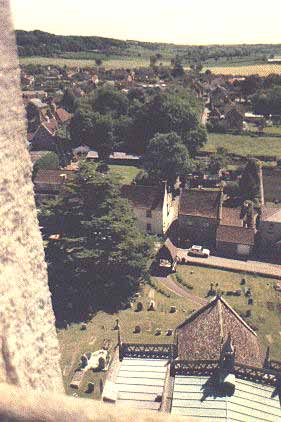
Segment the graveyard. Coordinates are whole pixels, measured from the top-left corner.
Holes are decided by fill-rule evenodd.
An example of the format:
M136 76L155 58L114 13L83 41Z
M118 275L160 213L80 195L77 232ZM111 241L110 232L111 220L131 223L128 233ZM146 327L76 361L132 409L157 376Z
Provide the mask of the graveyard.
M160 278L152 278L151 283L143 285L131 302L131 306L116 313L98 311L88 323L73 324L66 328L58 331L62 357L61 363L66 391L71 395L99 399L102 393L110 364L118 350L118 331L123 343L153 344L172 344L174 340L174 330L180 324L194 311L201 307L196 300L192 304L192 296L199 297L208 301L216 294L221 294L257 333L264 347L270 346L272 359L280 359L280 352L278 348L281 333L280 326L281 319L280 296L277 280L213 269L209 269L188 265L178 266L177 274L169 275L169 279L185 289L189 293L190 299L176 295L170 288L168 284L164 285ZM75 372L81 365L81 358L85 353L89 358L96 355L105 356L105 365L91 369ZM74 388L70 386L74 379L77 384Z

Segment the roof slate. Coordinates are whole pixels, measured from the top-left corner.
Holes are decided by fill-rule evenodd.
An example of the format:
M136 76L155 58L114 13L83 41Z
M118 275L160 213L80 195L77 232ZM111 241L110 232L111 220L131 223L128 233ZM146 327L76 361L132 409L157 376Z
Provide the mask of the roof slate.
M213 191L207 190L183 190L180 197L180 202L179 215L186 215L202 217L216 219L218 214L218 210L220 193L218 190Z

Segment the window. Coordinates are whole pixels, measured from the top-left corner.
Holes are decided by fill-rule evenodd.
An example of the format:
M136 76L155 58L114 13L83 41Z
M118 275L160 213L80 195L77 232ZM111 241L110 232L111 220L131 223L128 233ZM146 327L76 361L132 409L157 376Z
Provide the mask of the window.
M147 232L150 233L152 232L152 225L148 223L147 226Z
M147 210L146 213L146 217L148 218L152 218L152 211L151 210Z

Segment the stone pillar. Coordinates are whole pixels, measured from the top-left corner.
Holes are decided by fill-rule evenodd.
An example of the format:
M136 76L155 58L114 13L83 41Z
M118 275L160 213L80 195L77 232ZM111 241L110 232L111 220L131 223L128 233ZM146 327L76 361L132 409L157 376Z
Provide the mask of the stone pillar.
M63 392L63 387L59 361L60 357L50 293L48 286L46 266L41 235L39 228L31 179L31 162L26 145L26 129L24 108L20 89L18 61L16 51L15 38L11 22L9 0L0 0L0 90L1 94L0 109L0 382L14 384L26 389L33 389Z

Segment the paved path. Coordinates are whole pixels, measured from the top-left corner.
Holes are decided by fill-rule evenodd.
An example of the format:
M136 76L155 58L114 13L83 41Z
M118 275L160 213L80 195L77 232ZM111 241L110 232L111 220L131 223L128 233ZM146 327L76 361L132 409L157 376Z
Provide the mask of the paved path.
M271 277L281 279L281 265L274 264L258 261L251 261L253 260L244 261L213 256L211 256L208 258L199 258L195 257L187 256L187 251L185 250L178 249L178 254L179 258L184 257L189 264L198 265L208 267L218 268L236 271L261 275L267 277Z
M178 296L186 298L189 301L197 308L204 306L207 302L206 300L199 297L191 293L185 288L175 281L170 277L154 277L168 289Z

